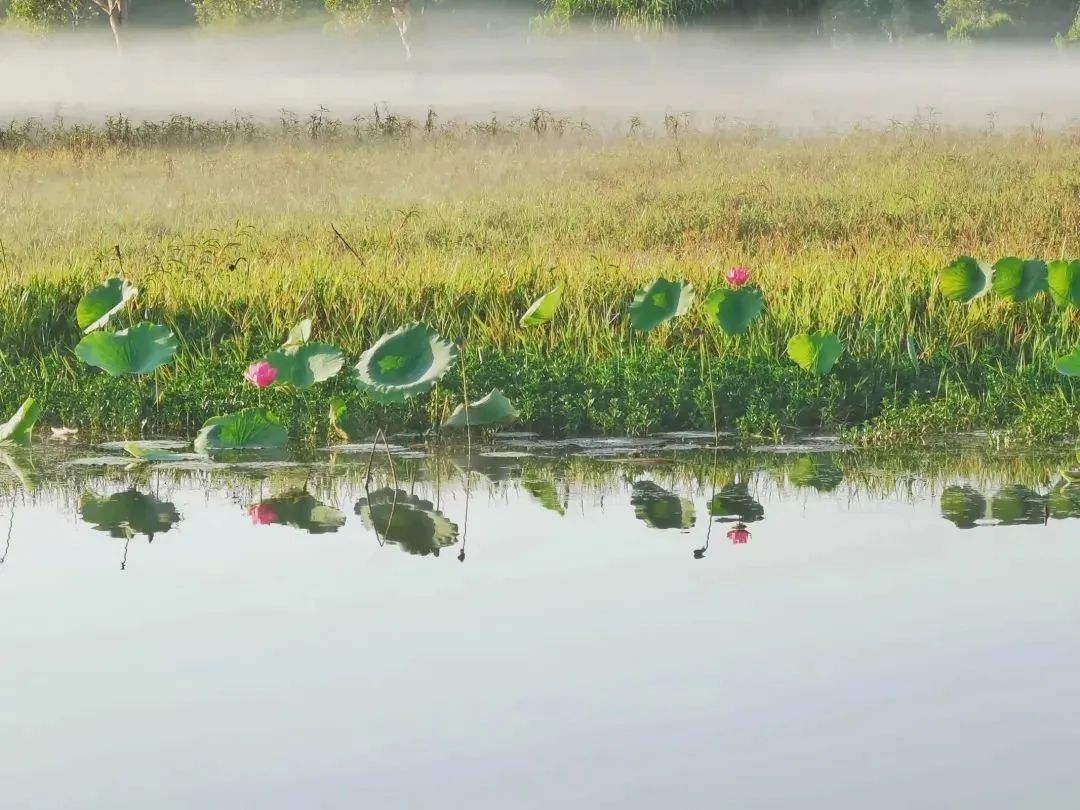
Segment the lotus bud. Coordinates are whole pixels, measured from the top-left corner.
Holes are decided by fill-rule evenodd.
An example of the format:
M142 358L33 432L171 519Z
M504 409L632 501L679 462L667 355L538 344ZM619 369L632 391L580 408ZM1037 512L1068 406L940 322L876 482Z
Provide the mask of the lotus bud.
M262 389L271 385L277 377L277 370L269 363L265 359L252 364L246 371L244 375L244 379L256 387Z
M742 286L748 282L750 278L750 272L748 268L740 266L730 268L725 275L726 282L732 287L737 288Z

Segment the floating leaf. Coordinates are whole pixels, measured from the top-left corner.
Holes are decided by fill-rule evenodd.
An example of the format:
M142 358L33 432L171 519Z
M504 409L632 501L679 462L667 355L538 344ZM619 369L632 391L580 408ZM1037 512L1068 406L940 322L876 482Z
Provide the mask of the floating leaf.
M633 328L638 331L650 331L665 322L683 314L688 310L694 299L694 291L690 284L683 282L674 282L660 278L638 293L629 308L630 321Z
M290 330L283 348L302 345L308 343L310 339L312 331L312 319L304 319L297 324Z
M469 404L467 410L464 404L458 405L451 415L442 425L446 428L460 428L509 424L516 420L519 414L509 399L502 394L498 389L493 389L488 395L479 400Z
M1048 269L1046 263L1040 260L1025 260L1014 257L999 259L993 266L991 285L995 294L1007 300L1019 303L1028 301L1047 289L1048 281Z
M175 462L191 460L199 457L190 453L180 453L134 442L128 442L123 445L123 450L137 460L147 462Z
M743 483L729 483L721 488L709 503L709 514L720 522L733 522L750 523L759 521L764 518L764 507L749 492L748 484Z
M819 377L827 375L843 352L843 346L835 334L821 331L811 334L803 334L797 335L790 340L787 347L788 356L798 365L806 371L814 374Z
M1058 359L1055 364L1056 370L1061 374L1067 376L1080 376L1080 346L1070 354Z
M661 529L688 529L695 525L696 520L694 507L691 501L680 497L650 481L640 481L633 484L631 502L635 509L635 516L652 528Z
M986 273L975 259L967 256L960 256L940 273L939 287L942 293L947 299L961 303L968 303L981 295L986 289Z
M115 313L119 312L126 304L138 294L138 289L121 278L112 278L90 291L79 300L76 310L76 319L79 327L86 334L104 327Z
M177 350L177 341L172 332L165 326L147 323L141 323L131 328L116 332L95 332L84 337L75 349L76 356L86 364L100 368L112 376L148 373L173 360Z
M561 304L562 289L560 285L552 290L535 301L520 319L520 325L525 328L543 324L550 321Z
M432 555L437 556L442 548L452 545L457 541L458 527L435 509L432 503L402 491L385 488L371 493L369 498L359 500L354 510L366 527L375 530L381 541L397 545L410 554L422 556Z
M387 404L403 401L407 398L427 392L444 376L458 356L457 347L442 338L434 329L424 324L414 323L381 337L376 344L362 355L354 373L357 385L378 403Z
M4 425L0 426L0 444L10 443L15 444L28 444L31 438L33 429L42 412L42 405L33 398L28 398L22 404L16 413Z
M323 343L304 343L290 345L269 353L266 360L276 371L275 383L288 384L298 389L302 389L329 379L339 373L344 364L344 355L339 347Z
M290 526L314 534L334 533L346 523L346 517L340 510L322 503L305 491L286 493L264 500L249 509L249 514L253 522L259 525L269 525L273 524Z
M103 498L92 494L84 495L80 507L80 514L84 521L115 538L129 539L138 534L145 534L152 541L155 535L169 531L181 518L174 505L133 489Z
M764 298L758 287L746 286L737 289L721 288L710 294L705 303L705 311L710 318L715 319L727 335L735 336L743 334L758 317L764 309Z
M1009 485L998 491L991 500L991 517L998 521L1003 525L1040 525L1045 522L1047 503L1044 496L1026 487L1018 485Z
M1048 268L1048 286L1055 303L1060 307L1070 306L1080 308L1080 260L1068 261L1060 260L1049 263Z
M553 482L542 479L530 479L526 478L521 480L521 486L544 508L557 513L561 516L565 515L565 510L559 498L558 493Z
M962 529L967 529L976 527L978 521L986 517L987 505L985 498L976 490L967 486L950 486L943 491L941 499L941 510L943 517Z
M248 408L231 414L215 417L207 421L200 431L195 441L195 450L203 454L212 450L247 450L280 448L288 442L287 429L278 417L265 409L257 408Z
M831 456L808 456L798 458L789 473L790 481L797 486L812 488L820 492L832 492L839 486L843 479L843 471Z

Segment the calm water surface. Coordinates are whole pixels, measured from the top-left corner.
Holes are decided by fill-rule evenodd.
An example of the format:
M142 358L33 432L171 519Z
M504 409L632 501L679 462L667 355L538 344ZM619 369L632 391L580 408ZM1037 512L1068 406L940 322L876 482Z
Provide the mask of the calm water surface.
M1076 463L1069 455L960 452L899 456L835 451L826 442L759 452L692 450L696 437L669 437L633 446L623 442L538 443L510 437L471 454L398 451L393 474L382 459L365 487L366 450L322 451L305 460L183 461L129 467L115 447L39 447L4 453L0 467L0 695L0 805L15 808L420 808L681 807L786 808L1073 808L1080 793L1080 639L1080 486L1063 486L1058 470Z

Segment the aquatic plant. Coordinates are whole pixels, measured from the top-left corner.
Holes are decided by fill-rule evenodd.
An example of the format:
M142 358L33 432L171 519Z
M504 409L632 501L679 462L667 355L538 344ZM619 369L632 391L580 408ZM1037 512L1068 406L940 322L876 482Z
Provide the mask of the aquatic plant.
M943 492L941 498L941 511L943 516L959 528L964 529L974 528L978 521L985 518L987 511L987 503L985 497L971 486L949 486Z
M84 295L76 306L76 321L85 334L103 328L116 313L123 309L128 302L138 295L139 290L122 278L111 278Z
M147 323L141 323L128 329L115 332L96 331L85 336L76 347L75 352L77 357L88 365L102 369L111 376L147 374L170 362L174 359L178 346L175 336L166 326Z
M994 294L1011 302L1020 303L1030 300L1048 288L1048 268L1044 261L1035 259L1025 260L1015 257L1008 257L996 261L992 268L991 285Z
M562 289L561 285L535 300L520 319L520 326L527 328L550 322L561 303Z
M1067 307L1080 308L1080 260L1067 261L1059 260L1048 263L1048 284L1049 290L1056 304L1060 307Z
M670 320L686 313L694 301L694 291L691 284L684 282L676 282L660 278L638 292L629 308L631 326L638 331L649 331Z
M244 379L249 383L260 389L271 386L277 377L278 372L270 363L265 360L261 360L251 364L244 373Z
M42 410L42 404L33 398L27 398L13 416L0 427L0 444L28 444L32 437L33 428L40 417Z
M518 418L519 413L508 398L498 389L493 389L489 394L477 401L470 403L467 407L463 404L458 405L450 416L443 423L443 428L461 428L485 426L501 426L510 424Z
M412 323L382 337L362 355L355 369L355 382L367 395L380 404L392 404L429 391L447 372L458 357L458 347L441 337L435 330L426 324Z
M181 520L180 515L174 504L140 492L133 489L103 497L88 493L83 496L80 505L80 517L99 531L106 532L112 537L120 539L130 539L139 534L145 534L151 542L157 534L168 532Z
M1008 485L997 491L991 499L990 508L990 516L1001 525L1041 525L1047 520L1047 498L1027 487L1018 485Z
M199 456L189 453L182 453L171 450L165 449L152 443L140 442L128 442L123 445L122 450L133 458L134 462L176 462L190 460Z
M299 529L311 534L321 534L334 533L346 523L345 515L336 508L322 503L305 490L281 493L271 498L265 499L249 508L249 516L256 525L284 525Z
M636 517L652 528L661 529L690 529L696 524L696 518L693 502L677 495L650 481L638 481L633 484L630 503L634 508Z
M843 480L843 471L832 457L827 455L807 455L799 458L789 471L789 479L796 486L815 489L820 492L833 492Z
M983 294L987 288L987 274L975 259L969 256L960 256L941 271L939 282L939 288L944 296L950 300L962 303L968 303Z
M730 522L749 523L763 520L765 514L764 507L750 493L747 483L732 482L724 485L710 500L708 506L709 515L719 522Z
M194 443L195 451L202 453L218 450L258 450L280 448L288 442L288 431L279 417L264 408L248 408L237 412L209 419L202 427Z
M713 320L730 336L737 336L744 333L763 311L765 304L763 294L756 286L747 286L737 289L721 288L710 294L706 299L704 307L706 314Z
M787 348L787 355L800 367L818 377L824 377L829 373L843 352L843 346L836 335L822 330L811 334L803 333L790 338Z
M303 389L330 379L338 374L344 365L344 355L340 348L329 343L310 342L312 322L309 318L302 321L293 328L281 348L268 354L265 362L274 369L276 383L287 384L297 389Z

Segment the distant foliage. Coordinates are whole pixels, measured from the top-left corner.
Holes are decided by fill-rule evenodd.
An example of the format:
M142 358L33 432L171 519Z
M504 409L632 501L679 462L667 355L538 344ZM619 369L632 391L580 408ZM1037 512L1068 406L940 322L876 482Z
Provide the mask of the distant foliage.
M338 23L346 28L364 25L382 17L390 18L389 4L385 0L325 0L325 9L334 19Z
M57 28L73 28L83 23L96 14L88 1L78 0L10 0L7 4L7 15L8 19L31 28L42 30ZM3 7L5 0L0 0L0 10Z
M301 7L300 0L192 0L197 22L202 26L231 25L254 22L271 22L291 18L299 12Z

